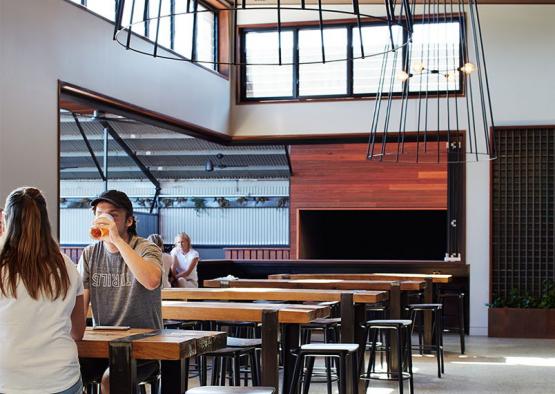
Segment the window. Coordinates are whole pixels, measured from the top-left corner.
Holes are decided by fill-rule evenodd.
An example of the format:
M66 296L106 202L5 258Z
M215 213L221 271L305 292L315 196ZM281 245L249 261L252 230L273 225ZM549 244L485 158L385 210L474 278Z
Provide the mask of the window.
M336 61L347 58L347 28L328 28L323 30L323 47L326 52L322 53L322 41L320 29L303 29L299 31L299 38L298 42L299 54L299 63L305 63L316 62L313 64L300 64L299 69L299 96L342 95L347 94L347 69L345 61ZM325 58L326 63L319 63Z
M196 33L196 53L193 57L192 51L194 14L186 14L187 1L175 1L175 19L174 23L175 29L175 34L173 42L172 49L176 52L187 58L193 58L211 68L213 68L213 64L208 64L216 59L216 17L215 12L199 3L198 5Z
M263 64L275 64L279 62L279 39L277 32L253 32L245 35L244 46L248 49L246 60L248 64L261 64L246 67L245 79L246 83L246 97L250 98L259 97L291 97L293 94L293 65L273 66L268 66ZM281 35L281 49L282 63L290 65L293 61L293 31L283 31Z
M283 28L281 35L282 61L285 65L279 66L250 65L241 67L241 99L245 100L322 98L361 97L374 95L378 92L383 61L387 58L384 81L385 91L392 84L394 92L402 95L404 84L396 75L402 71L408 48L412 49L410 71L413 75L407 81L409 93L417 93L421 91L460 92L460 74L456 70L460 63L460 26L458 22L449 22L424 25L415 21L412 45L402 45L408 38L401 27L394 25L391 36L388 26L381 24L363 24L360 30L355 23L331 25L323 28L323 46L326 63L322 64L322 39L320 29L314 26L300 26ZM250 64L277 63L278 34L275 29L259 29L249 28L242 31L241 49L243 62ZM398 51L381 56L361 57L361 37L365 55L386 52L393 40L396 46L402 46ZM425 64L420 60L431 56ZM336 61L350 57L354 59L345 61Z
M194 17L192 13L186 14L188 3L192 12L193 2L178 0L126 0L122 17L122 24L125 28L130 25L133 33L146 37L152 41L157 39L160 46L171 50L184 57L190 59L194 58L201 64L210 69L217 69L217 65L213 63L217 58L217 15L215 10L199 2L196 23L196 44L194 57L192 51ZM116 19L116 0L70 0L86 7L90 10L112 21Z

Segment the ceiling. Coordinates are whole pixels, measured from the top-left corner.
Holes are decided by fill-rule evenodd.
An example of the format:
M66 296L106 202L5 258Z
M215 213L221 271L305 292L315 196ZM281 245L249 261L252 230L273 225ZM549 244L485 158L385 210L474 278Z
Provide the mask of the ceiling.
M290 171L286 145L272 145L225 146L118 116L104 114L97 116L80 114L77 119L102 169L103 167L104 153L104 126L110 128L112 133L116 134L156 180L168 179L239 178L280 178L289 177ZM62 180L81 180L102 179L72 113L64 110L60 114L60 171ZM108 179L143 179L147 177L140 167L117 141L109 136L108 151ZM213 170L207 172L207 164L210 159Z

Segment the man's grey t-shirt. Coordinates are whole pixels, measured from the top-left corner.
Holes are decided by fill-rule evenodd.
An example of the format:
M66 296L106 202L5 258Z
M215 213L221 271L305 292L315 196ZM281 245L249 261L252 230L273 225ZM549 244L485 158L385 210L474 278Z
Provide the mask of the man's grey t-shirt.
M106 249L103 242L98 242L85 248L79 262L79 267L83 280L84 288L90 290L90 297L95 325L120 325L138 328L153 328L158 329L162 328L161 301L161 286L153 290L149 290L139 283L124 261L119 252L111 253ZM129 244L143 259L162 268L161 259L162 252L156 245L143 238L135 236L130 239Z

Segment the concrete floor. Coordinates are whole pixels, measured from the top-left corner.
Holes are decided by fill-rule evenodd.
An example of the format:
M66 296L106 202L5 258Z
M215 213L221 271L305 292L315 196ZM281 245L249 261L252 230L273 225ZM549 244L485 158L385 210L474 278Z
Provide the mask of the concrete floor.
M519 339L508 339L481 337L466 337L467 350L465 355L460 355L458 337L448 334L444 337L445 349L445 373L440 380L437 376L437 366L435 358L414 354L413 359L415 393L508 393L512 394L555 393L555 340ZM398 393L397 386L387 382L373 380L367 393L376 394ZM327 394L325 384L316 384L311 387L310 394ZM405 382L405 392L408 392L408 386Z
M444 339L445 347L445 374L440 380L437 376L436 358L414 354L413 359L415 393L508 393L512 394L555 393L555 340L519 339L506 339L482 337L467 337L467 350L465 355L459 355L458 336L446 335ZM397 386L388 382L372 380L367 393L376 394L387 394L399 392ZM326 385L322 383L312 383L309 394L327 394ZM195 387L198 383L198 379L191 379L190 384ZM405 383L405 392L409 393L407 383ZM338 387L334 384L334 394Z

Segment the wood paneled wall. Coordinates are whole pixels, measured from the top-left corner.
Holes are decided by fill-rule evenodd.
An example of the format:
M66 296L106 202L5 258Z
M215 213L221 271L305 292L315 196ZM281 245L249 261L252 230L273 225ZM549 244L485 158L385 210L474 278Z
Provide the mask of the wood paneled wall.
M291 178L290 201L290 234L291 258L298 258L298 225L299 211L303 209L440 209L447 209L447 165L434 163L398 163L370 161L366 159L367 144L344 144L298 145L291 146L290 155L293 173ZM407 150L415 150L415 143L404 143Z

